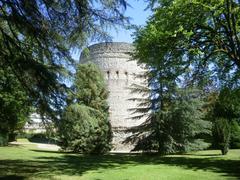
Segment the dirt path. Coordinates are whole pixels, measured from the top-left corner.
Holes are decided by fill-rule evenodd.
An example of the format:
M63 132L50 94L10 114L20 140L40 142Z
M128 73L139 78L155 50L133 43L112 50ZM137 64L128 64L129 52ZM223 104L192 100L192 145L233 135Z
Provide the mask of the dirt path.
M60 147L54 144L50 144L38 143L25 142L21 142L13 141L15 142L10 142L10 144L19 145L36 145L36 147L40 149L51 150L56 150L56 151L60 150Z

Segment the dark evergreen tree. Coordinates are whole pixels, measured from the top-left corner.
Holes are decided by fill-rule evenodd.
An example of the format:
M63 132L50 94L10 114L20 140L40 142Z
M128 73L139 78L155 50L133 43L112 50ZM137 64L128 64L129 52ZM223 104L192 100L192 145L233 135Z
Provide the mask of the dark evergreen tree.
M73 91L76 92L73 97L70 96L70 100L72 98L72 101L77 102L75 103L83 104L92 108L99 110L108 114L108 105L106 100L108 95L108 92L106 88L106 84L103 75L97 66L91 63L87 64L79 64L77 70L73 87Z
M161 109L156 109L152 112L150 117L146 123L142 125L143 130L142 134L143 136L135 150L156 150L162 154L166 154L178 152L185 152L195 150L200 150L208 147L209 143L205 142L205 136L211 134L211 123L204 119L203 104L201 97L196 91L185 90L178 90L172 97L171 101L165 102Z
M24 91L19 82L15 77L13 73L10 68L2 66L0 66L0 146L5 145L7 145L8 141L10 141L14 140L17 132L18 131L22 129L28 119L28 116L30 112L31 102L25 91Z
M214 119L213 134L215 146L216 147L220 149L222 153L222 155L226 155L228 153L230 140L231 134L231 129L230 124L227 119L220 117L222 118L216 118Z
M236 120L232 120L230 124L231 128L231 132L230 143L230 148L239 149L240 147L240 126L239 121Z
M214 105L213 111L212 114L213 124L214 122L213 135L214 139L213 143L214 147L221 149L223 155L227 154L229 148L232 143L233 147L240 142L239 136L240 128L239 123L238 125L240 114L240 90L239 88L235 89L225 88L223 89L222 89Z
M117 25L124 25L128 20L122 15L127 5L124 0L119 0L113 1L103 0L99 1L77 0L70 1L66 0L54 1L56 0L0 0L0 52L1 66L10 68L15 78L18 80L21 87L29 97L34 100L34 105L39 113L43 115L42 117L50 118L53 120L57 120L65 103L66 92L65 94L66 87L63 82L69 72L67 67L75 65L70 55L71 48L80 48L90 40L109 39L106 30L110 27Z

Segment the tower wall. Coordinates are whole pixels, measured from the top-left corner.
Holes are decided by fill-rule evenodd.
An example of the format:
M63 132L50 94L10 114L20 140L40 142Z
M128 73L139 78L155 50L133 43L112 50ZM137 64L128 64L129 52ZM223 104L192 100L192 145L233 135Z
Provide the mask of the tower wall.
M130 100L132 98L139 98L143 96L139 94L132 93L130 88L132 84L139 84L143 85L145 80L143 75L144 69L137 65L136 61L131 59L131 57L129 53L133 52L134 49L132 45L127 43L120 43L112 42L110 43L102 43L93 45L89 47L87 55L81 55L80 63L84 63L91 62L96 64L102 71L104 75L109 92L108 102L109 104L110 121L112 126L113 134L113 151L129 151L134 148L134 143L126 142L127 137L131 136L131 132L125 132L130 128L139 125L145 121L145 118L137 119L131 119L138 114L133 114L132 109L137 107L137 102Z

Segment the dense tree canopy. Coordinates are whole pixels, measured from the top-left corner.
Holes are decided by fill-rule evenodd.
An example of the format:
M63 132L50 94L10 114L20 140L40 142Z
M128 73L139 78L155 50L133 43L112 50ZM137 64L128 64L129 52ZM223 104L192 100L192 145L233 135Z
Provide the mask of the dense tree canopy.
M212 119L214 125L213 128L213 135L214 139L213 143L214 147L220 148L222 150L222 154L226 154L228 152L228 148L230 147L235 148L239 147L240 138L240 102L240 92L239 88L235 89L224 88L221 91L213 106Z
M19 82L22 88L26 93L30 97L35 101L33 105L37 107L38 111L42 114L46 113L53 118L56 118L59 110L64 104L63 100L65 95L63 80L69 72L66 67L73 64L70 54L71 48L80 47L89 40L93 40L107 38L106 30L113 25L124 25L128 20L123 16L123 12L126 7L126 2L123 0L110 1L104 0L99 1L95 0L90 1L86 0L64 0L60 1L50 0L7 0L0 0L0 52L1 66L7 67Z
M136 30L134 43L136 50L133 56L141 63L146 64L148 71L147 75L151 94L150 100L152 104L149 108L152 109L153 114L149 116L150 123L148 127L159 127L158 131L156 128L154 133L158 133L155 140L164 132L161 128L168 129L172 129L171 120L176 111L176 107L180 106L178 113L181 110L193 112L193 106L197 107L197 103L191 107L178 104L178 89L188 89L196 88L203 91L196 96L201 97L203 93L217 91L223 87L234 88L239 87L240 49L239 33L240 20L239 16L240 12L240 2L233 0L153 0L150 4L154 11L154 13L148 21L146 26ZM222 115L215 118L218 125L214 129L222 135L224 131L226 135L221 141L228 142L230 137L228 125ZM230 113L238 116L238 105L235 100L226 100L226 106L219 106L218 111L224 113ZM174 142L175 138L173 134L167 132L165 140L169 138L169 142ZM192 122L190 116L188 117L183 113L182 123L188 122ZM185 101L191 104L195 98ZM167 151L174 146L169 146L163 151ZM175 132L181 131L181 126ZM168 146L175 143L167 143ZM160 147L164 148L164 143ZM173 122L177 122L176 118ZM224 108L221 111L220 107ZM202 111L205 111L203 107Z
M239 16L240 12L240 1L230 0L159 0L157 5L155 5L155 13L150 19L145 27L137 31L135 42L137 52L136 56L140 61L157 67L160 62L169 68L169 71L172 71L176 78L185 73L187 73L194 83L199 83L199 81L215 81L215 85L226 82L231 85L237 85L239 82L240 52L239 29L240 20ZM178 68L177 73L176 68Z
M17 130L21 130L21 129L24 125L28 119L29 111L30 113L31 102L30 100L21 86L19 82L11 72L9 68L3 68L3 66L0 66L0 146L2 145L6 145L8 142L8 140L13 140L14 136Z

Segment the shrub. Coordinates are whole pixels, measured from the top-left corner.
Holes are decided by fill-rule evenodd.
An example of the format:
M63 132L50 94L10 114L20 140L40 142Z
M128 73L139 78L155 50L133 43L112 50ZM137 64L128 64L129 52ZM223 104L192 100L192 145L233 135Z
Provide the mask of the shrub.
M61 146L67 150L71 150L75 152L88 153L104 153L110 150L111 146L110 147L111 136L110 125L106 116L99 111L90 107L83 105L75 104L71 104L73 105L68 106L65 111L61 120L60 126L60 130Z
M213 132L214 140L215 147L219 148L221 150L222 154L223 155L227 154L227 153L229 149L230 140L231 132L231 127L227 119L223 118L216 118L214 122Z
M236 149L240 148L240 127L237 121L235 120L234 119L231 123L231 134L230 147Z

